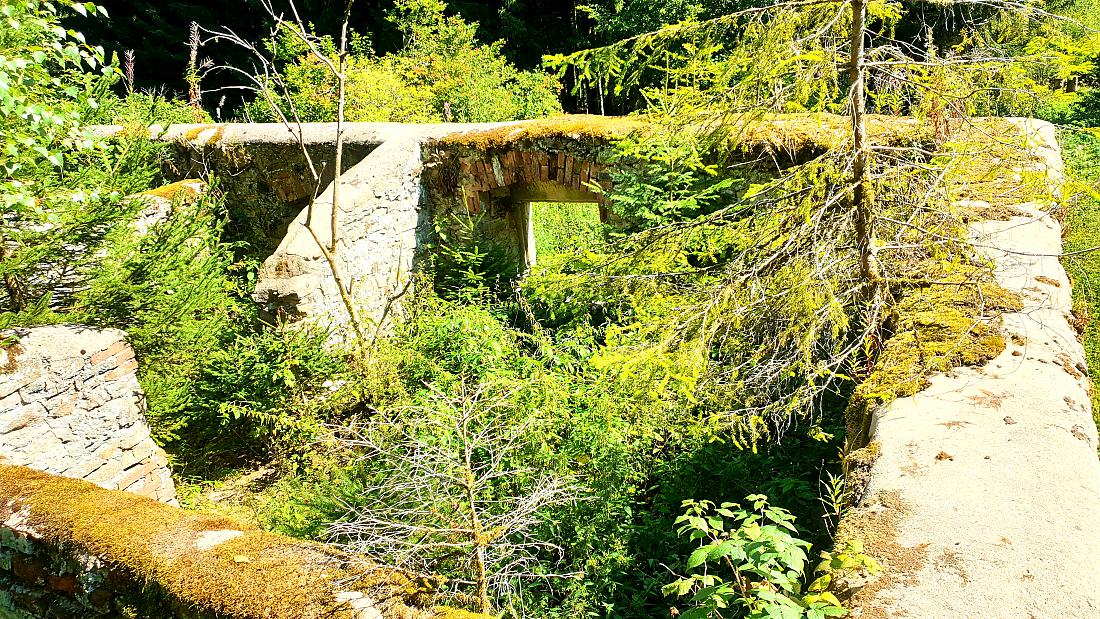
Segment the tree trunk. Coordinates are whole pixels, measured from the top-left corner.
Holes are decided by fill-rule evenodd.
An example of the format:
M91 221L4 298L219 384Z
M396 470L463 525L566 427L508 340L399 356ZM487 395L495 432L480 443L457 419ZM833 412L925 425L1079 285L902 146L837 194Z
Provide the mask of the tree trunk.
M849 78L850 84L849 103L853 134L853 163L852 178L856 241L859 254L860 274L863 281L864 296L866 301L873 302L877 299L882 278L876 254L873 210L874 200L869 168L870 156L870 145L867 138L866 117L865 24L867 12L866 0L851 0L852 19L851 50L849 62Z

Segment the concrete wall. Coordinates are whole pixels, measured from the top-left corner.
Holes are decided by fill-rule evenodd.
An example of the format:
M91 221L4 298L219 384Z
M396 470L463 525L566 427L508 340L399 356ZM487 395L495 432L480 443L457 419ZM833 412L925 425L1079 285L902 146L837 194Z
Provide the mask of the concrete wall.
M272 253L286 234L287 226L315 193L332 182L335 170L333 141L334 131L325 135L326 126L310 126L303 136L306 155L293 134L280 124L259 124L250 126L230 124L226 125L172 125L160 137L172 144L172 154L163 163L165 177L172 179L193 178L216 179L229 217L226 230L229 240L247 242L250 255L263 259ZM359 162L381 143L383 138L376 131L359 131L352 134L345 147L343 166L345 172ZM320 177L320 185L315 179L310 162Z
M871 468L866 498L846 519L850 534L865 541L868 551L886 567L881 576L853 584L853 617L958 617L1082 619L1100 617L1100 465L1083 348L1071 323L1072 292L1061 263L1061 228L1050 200L1016 205L1017 216L972 226L975 247L994 262L997 282L1023 299L1023 310L1002 316L1007 345L1003 353L982 367L963 367L931 377L931 386L916 395L895 400L876 413L872 433L880 455ZM1061 181L1061 163L1053 125L1040 121L1019 121L1040 160L1035 167L1047 170L1053 197L1057 197Z
M4 344L0 349L0 463L22 465L56 474L87 480L109 489L122 489L165 502L175 502L175 490L165 453L152 440L144 417L145 399L136 377L137 360L122 331L65 325L33 328L0 334Z

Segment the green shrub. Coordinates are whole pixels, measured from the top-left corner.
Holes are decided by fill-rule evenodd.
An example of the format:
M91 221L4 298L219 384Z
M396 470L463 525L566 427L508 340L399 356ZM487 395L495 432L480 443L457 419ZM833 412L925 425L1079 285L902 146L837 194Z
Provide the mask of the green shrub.
M121 226L112 233L107 254L91 273L87 288L79 294L71 316L86 323L125 329L139 359L139 378L147 395L148 417L154 438L178 456L180 465L202 464L203 459L220 454L232 460L264 454L295 454L311 440L326 414L346 404L338 388L327 388L344 377L347 366L339 353L326 351L327 333L261 325L248 294L255 278L234 260L234 246L221 241L225 218L214 192L193 201L177 200L170 216L141 237L129 226Z
M477 25L444 15L445 4L437 0L399 0L389 15L406 40L403 50L379 58L357 36L353 36L347 71L345 121L433 122L487 122L541 117L562 112L558 97L560 86L550 75L516 69L502 54L502 43L480 44L476 38ZM337 82L321 59L308 52L289 31L267 45L277 58L288 61L283 70L291 101L283 100L281 92L270 91L247 106L248 118L265 123L278 118L270 106L272 101L293 119L292 107L303 122L335 121L337 109ZM331 38L322 38L321 51L334 60L337 52Z
M552 255L567 252L597 250L602 243L604 230L599 218L599 210L595 203L535 203L531 205L536 253L539 260Z
M476 303L507 296L519 271L518 258L492 239L483 237L479 232L481 216L453 215L435 220L436 239L430 263L427 268L431 275L435 292L443 298Z
M1100 137L1079 131L1061 131L1059 137L1068 171L1077 184L1069 187L1074 192L1066 214L1065 256L1063 261L1073 284L1074 312L1084 332L1083 339L1088 369L1094 381L1100 380L1100 287L1096 280L1100 271L1100 254L1094 248L1100 245L1100 175ZM1100 396L1095 389L1092 394L1094 416L1100 426Z
M82 34L59 26L59 21L71 10L105 16L105 11L92 4L75 4L33 0L24 2L0 2L5 27L0 30L0 215L4 223L0 236L0 282L3 296L0 310L18 313L26 320L35 320L26 309L68 303L64 300L43 300L60 289L72 287L74 276L87 269L101 251L107 232L133 214L120 198L147 187L155 173L155 148L145 139L126 139L111 143L89 134L82 124L96 120L118 73L105 63L103 51L86 43Z
M715 504L709 501L684 501L685 513L676 520L679 534L699 543L684 563L684 569L702 571L678 578L663 588L664 594L688 597L691 608L680 615L685 619L719 619L723 617L744 616L750 619L820 619L846 616L848 612L834 594L827 591L830 576L823 576L806 586L805 580L810 573L808 551L812 544L796 537L795 518L786 510L770 505L766 496L757 494L745 498L752 505L751 509L732 503ZM847 561L841 561L837 568L879 570L874 560L857 552L845 554ZM818 570L825 568L831 561L827 560Z
M255 456L299 456L302 449L319 436L323 423L331 421L344 405L340 391L348 381L348 366L343 356L327 347L328 333L314 329L284 326L275 326L252 331L241 329L231 342L207 353L194 386L195 404L189 412L190 439L218 440L219 433L228 432L234 435L234 446L240 451L252 447Z
M92 324L126 329L140 361L139 377L148 395L148 413L155 438L162 442L177 439L180 431L188 425L195 397L194 384L209 353L231 341L235 325L252 321L254 309L243 300L239 283L227 274L233 264L232 249L221 242L220 233L223 225L218 202L206 197L189 203L177 202L172 215L141 237L129 226L121 226L113 233L108 254L93 271L86 290L79 294L74 312Z
M1100 127L1100 86L1084 89L1066 115L1069 121L1080 126L1089 127Z

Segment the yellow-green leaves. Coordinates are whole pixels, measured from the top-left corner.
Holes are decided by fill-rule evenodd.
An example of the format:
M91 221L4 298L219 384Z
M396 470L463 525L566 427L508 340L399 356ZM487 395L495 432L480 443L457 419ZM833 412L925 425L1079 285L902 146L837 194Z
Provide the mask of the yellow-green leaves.
M793 516L784 509L772 506L765 495L754 494L746 497L752 508L733 503L717 505L710 501L683 501L684 513L676 520L679 534L699 543L682 566L691 574L678 577L661 589L665 595L690 598L685 602L691 607L680 616L702 619L724 617L724 609L734 609L742 616L765 618L815 619L844 616L846 611L837 598L826 590L829 581L820 578L805 587L808 542L798 539Z

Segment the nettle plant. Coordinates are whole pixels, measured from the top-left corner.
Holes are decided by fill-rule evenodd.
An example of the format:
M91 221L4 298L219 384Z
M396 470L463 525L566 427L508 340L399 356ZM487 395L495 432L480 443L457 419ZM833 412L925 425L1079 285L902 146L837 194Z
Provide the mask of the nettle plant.
M879 565L863 553L860 543L840 544L834 552L821 552L822 560L814 572L828 571L807 585L810 543L798 538L793 516L787 510L770 505L766 496L755 494L745 498L753 507L747 510L736 503L723 503L717 506L711 501L684 500L685 513L676 520L678 534L700 542L688 558L684 567L693 573L678 578L663 588L665 594L687 598L692 607L680 615L682 619L725 619L735 617L754 619L820 619L845 616L847 611L836 596L828 591L834 573L852 570L879 571Z

